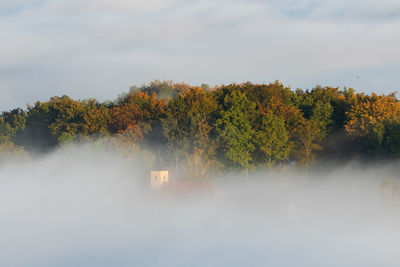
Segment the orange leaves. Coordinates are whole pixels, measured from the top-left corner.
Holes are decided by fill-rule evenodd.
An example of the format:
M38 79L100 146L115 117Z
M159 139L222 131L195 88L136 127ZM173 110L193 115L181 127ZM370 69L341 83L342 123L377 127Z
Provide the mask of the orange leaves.
M117 134L122 142L131 142L136 143L142 141L144 137L151 129L151 123L156 120L164 114L166 105L165 100L158 100L156 94L151 95L141 92L133 94L132 92L126 102L112 108L110 112L111 117L110 124L110 131Z
M345 126L346 131L353 137L360 136L367 136L374 126L380 123L386 124L399 119L400 113L400 104L393 94L386 96L373 94L370 96L363 94L358 94L350 110L346 112L347 118L347 123Z
M134 103L127 103L120 106L115 107L111 109L111 113L110 130L114 133L118 134L119 138L123 143L127 143L131 142L135 143L143 140L146 122L146 118L150 117L147 111L140 110L139 106Z
M165 112L166 104L166 100L164 99L157 100L157 96L154 92L150 95L147 93L141 92L139 92L135 94L131 93L129 99L128 97L127 103L129 103L134 104L138 106L140 110L142 110L148 113L148 118L153 120L158 118L164 114Z
M295 129L298 123L302 120L303 120L303 116L301 110L294 106L288 105L283 103L280 99L275 97L271 97L271 98L266 100L263 104L264 105L259 105L259 110L261 115L264 116L271 112L276 115L284 119L285 122L287 127L288 127L290 132L293 132L293 129Z

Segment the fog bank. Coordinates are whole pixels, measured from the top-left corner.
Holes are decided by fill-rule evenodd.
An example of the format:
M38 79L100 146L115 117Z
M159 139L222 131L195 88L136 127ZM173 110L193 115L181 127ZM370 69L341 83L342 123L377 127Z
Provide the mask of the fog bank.
M395 164L370 168L352 164L329 171L307 176L295 170L278 173L258 173L245 177L229 175L222 177L212 177L218 188L214 193L191 195L168 194L149 190L146 183L148 174L140 159L122 158L112 153L96 151L87 147L77 147L58 151L50 155L22 163L8 163L0 167L0 266L308 266L399 266L400 202L395 191L397 187L390 187L390 197L386 198L380 193L383 179L387 179L392 185L396 185Z

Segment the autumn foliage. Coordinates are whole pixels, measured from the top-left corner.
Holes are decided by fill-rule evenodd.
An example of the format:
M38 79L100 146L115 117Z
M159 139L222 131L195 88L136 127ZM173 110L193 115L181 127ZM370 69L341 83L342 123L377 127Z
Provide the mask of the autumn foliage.
M223 85L212 88L208 85L196 86L180 83L154 81L147 85L133 88L113 101L99 102L95 99L75 100L67 96L53 97L44 103L39 101L23 109L19 108L3 112L0 117L0 155L26 155L32 152L48 152L64 144L103 140L111 147L130 153L141 153L150 159L184 171L187 175L195 179L204 177L209 170L227 169L247 171L258 168L286 167L290 164L310 168L314 162L329 160L350 160L355 157L368 160L373 159L396 158L400 156L400 103L394 94L384 95L357 93L353 89L316 86L311 90L292 90L279 82L268 84L254 84L250 83Z

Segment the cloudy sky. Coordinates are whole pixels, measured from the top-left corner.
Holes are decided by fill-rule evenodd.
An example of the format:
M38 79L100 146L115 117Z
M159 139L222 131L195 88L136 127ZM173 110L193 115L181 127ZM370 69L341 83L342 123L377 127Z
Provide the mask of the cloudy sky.
M95 0L0 0L0 7L0 110L22 107L37 100L47 100L50 96L67 94L75 98L93 97L100 100L113 99L133 85L140 85L155 79L163 79L194 84L207 83L211 85L234 82L269 82L277 79L294 88L313 88L316 84L352 87L360 91L386 93L396 91L400 86L400 2L396 0L319 0Z

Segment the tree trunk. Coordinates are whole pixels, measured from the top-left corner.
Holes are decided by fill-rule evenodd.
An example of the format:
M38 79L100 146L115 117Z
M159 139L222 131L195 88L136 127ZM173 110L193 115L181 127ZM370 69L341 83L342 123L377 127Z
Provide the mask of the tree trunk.
M268 163L267 161L268 165L268 168L271 169L272 165L272 159L270 158L268 158Z

